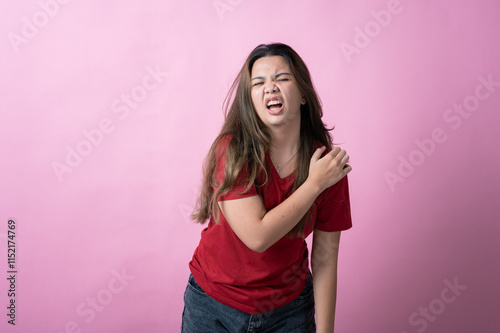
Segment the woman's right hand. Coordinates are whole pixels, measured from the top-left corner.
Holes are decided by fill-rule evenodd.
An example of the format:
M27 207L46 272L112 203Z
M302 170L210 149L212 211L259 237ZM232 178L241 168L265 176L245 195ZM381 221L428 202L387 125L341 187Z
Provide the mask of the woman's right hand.
M335 184L351 171L352 167L348 165L349 157L346 153L346 151L337 147L321 158L321 154L325 151L326 147L317 148L316 150L311 158L309 171L309 175L307 181L313 182L317 187L318 185L321 192L327 188Z

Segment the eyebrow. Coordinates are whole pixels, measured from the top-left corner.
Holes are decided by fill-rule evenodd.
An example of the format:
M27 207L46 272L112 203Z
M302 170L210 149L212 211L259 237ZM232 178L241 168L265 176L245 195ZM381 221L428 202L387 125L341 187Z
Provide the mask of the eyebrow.
M274 76L275 78L279 78L280 76L287 75L292 76L292 74L285 72L281 72L283 73L279 73ZM261 79L261 80L265 79L265 77L259 76L260 77L255 77L251 79L251 81Z

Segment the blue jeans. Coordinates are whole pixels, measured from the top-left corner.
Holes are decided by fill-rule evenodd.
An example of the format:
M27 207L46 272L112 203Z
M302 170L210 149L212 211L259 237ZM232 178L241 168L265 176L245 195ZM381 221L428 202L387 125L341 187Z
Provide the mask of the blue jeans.
M196 282L192 275L190 275L184 296L184 310L182 316L182 322L181 333L219 333L223 332L238 333L276 333L280 332L285 333L311 333L316 332L313 285L312 281L312 277L309 271L306 285L300 295L290 303L271 311L255 315L251 315L223 304L215 300L204 292Z

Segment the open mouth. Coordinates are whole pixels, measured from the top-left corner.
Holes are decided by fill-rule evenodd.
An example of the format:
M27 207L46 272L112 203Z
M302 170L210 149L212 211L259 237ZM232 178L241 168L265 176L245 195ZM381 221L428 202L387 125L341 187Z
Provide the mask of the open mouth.
M283 107L283 103L279 100L277 99L273 100L272 100L267 103L267 109L272 112L270 113L275 113L279 112L282 108Z

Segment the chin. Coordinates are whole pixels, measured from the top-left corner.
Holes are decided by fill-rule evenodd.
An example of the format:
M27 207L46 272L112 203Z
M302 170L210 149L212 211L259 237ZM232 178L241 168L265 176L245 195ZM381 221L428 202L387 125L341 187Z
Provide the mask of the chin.
M274 128L283 126L287 123L281 120L276 120L274 121L267 122L267 126L272 128L273 126Z

